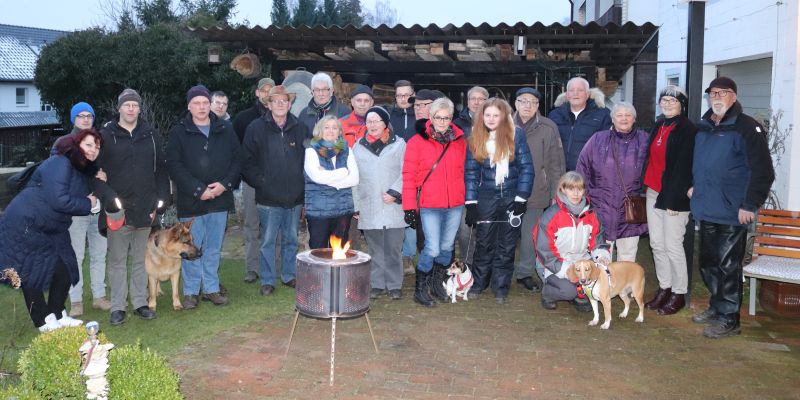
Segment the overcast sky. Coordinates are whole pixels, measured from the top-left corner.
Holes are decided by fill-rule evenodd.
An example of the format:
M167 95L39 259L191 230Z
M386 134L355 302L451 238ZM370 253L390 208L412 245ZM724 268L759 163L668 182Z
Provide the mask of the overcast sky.
M484 1L460 0L389 0L398 13L399 23L409 26L415 24L425 25L432 23L443 25L450 23L461 25L467 22L477 25L484 22L494 25L504 22L510 25L520 21L530 25L537 21L546 24L567 22L569 17L569 2L565 0L494 0ZM115 0L3 0L0 23L15 25L62 30L79 30L100 25L108 25L109 21L104 12L102 5ZM250 26L258 25L265 26L270 25L271 0L239 0L234 21L248 21ZM360 0L364 9L374 8L374 0Z

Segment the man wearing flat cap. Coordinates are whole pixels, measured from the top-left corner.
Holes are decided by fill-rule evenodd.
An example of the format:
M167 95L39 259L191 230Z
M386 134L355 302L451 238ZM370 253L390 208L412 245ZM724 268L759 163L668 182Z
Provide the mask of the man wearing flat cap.
M255 200L255 189L242 180L243 224L243 232L245 251L245 271L244 282L249 283L257 281L259 277L258 273L260 262L260 250L261 246L260 225ZM247 128L251 122L267 112L268 92L276 85L272 78L263 78L258 81L255 91L256 100L253 106L236 114L233 120L233 126L241 144L244 138Z
M282 84L272 88L266 97L268 110L266 114L255 120L248 126L242 147L244 155L242 173L243 179L255 189L255 196L261 228L260 267L259 273L261 281L260 294L264 296L271 295L276 288L276 241L279 231L281 236L280 251L281 266L280 273L283 284L291 288L295 288L295 260L298 244L298 225L303 201L305 181L303 168L305 151L303 143L308 134L306 126L289 112L296 97L294 93L290 93Z
M767 132L756 120L742 112L742 106L737 100L737 85L731 78L719 77L712 81L706 91L710 107L697 125L693 163L693 187L689 189L690 205L694 219L700 223L700 272L710 293L709 309L693 316L694 323L706 324L703 334L709 338L720 338L741 334L739 314L743 295L742 269L746 245L747 227L754 221L755 213L765 202L774 179L774 170L768 146Z
M100 231L107 233L107 276L111 292L110 325L118 325L125 322L129 297L136 315L145 320L155 319L155 313L147 307L147 275L144 268L144 258L147 239L157 214L170 202L169 182L162 145L162 135L140 116L142 99L134 89L124 89L117 98L117 109L119 114L102 126L103 147L95 163L107 174L107 183L122 203L125 223L120 227L108 225L109 220L104 210L99 217ZM130 254L132 260L129 274L127 259Z
M430 119L429 110L430 112L430 107L434 100L435 100L446 96L441 92L436 90L422 89L408 99L408 102L413 105L416 121ZM415 133L417 131L415 126Z
M350 99L353 110L347 117L340 118L344 131L343 136L349 147L352 148L356 142L362 138L366 131L366 113L374 104L374 95L372 89L365 85L358 85L350 92Z
M239 184L241 168L241 155L240 144L231 123L218 117L211 110L211 94L205 86L199 84L189 89L186 96L188 113L175 124L170 132L167 148L167 166L176 190L177 217L183 222L192 220L191 231L194 243L202 249L202 256L193 260L182 260L183 296L183 309L193 309L199 305L201 289L203 293L203 298L218 306L229 304L229 299L221 293L218 274L221 252L228 213L234 210L234 201L232 192Z
M537 292L541 288L534 274L535 255L532 239L532 230L537 223L544 210L552 204L560 177L565 173L565 159L558 127L553 121L539 113L539 106L543 96L537 89L530 87L523 87L516 92L515 106L516 110L513 116L514 124L525 131L527 142L530 149L535 171L533 189L527 203L527 211L523 217L521 233L520 255L517 261L515 271L517 282L530 292Z

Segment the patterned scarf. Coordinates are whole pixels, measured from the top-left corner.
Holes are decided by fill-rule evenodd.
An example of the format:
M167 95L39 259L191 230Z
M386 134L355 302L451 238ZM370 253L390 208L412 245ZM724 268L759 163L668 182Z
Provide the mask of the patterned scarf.
M340 153L347 148L347 143L340 135L335 142L331 142L318 137L313 138L310 142L310 146L324 159L329 160Z

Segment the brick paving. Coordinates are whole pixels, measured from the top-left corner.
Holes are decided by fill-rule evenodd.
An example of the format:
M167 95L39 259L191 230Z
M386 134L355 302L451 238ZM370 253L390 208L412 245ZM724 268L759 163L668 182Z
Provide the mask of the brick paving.
M428 310L411 302L412 280L408 277L403 299L395 302L385 297L372 302L370 317L381 354L374 354L365 318L337 321L336 380L334 387L328 385L330 346L330 321L300 317L289 354L284 356L294 311L289 309L284 316L219 335L207 341L188 346L171 361L182 378L181 389L188 399L529 399L769 399L800 399L798 377L800 369L800 328L797 321L761 313L756 317L742 315L743 336L720 340L702 338L702 327L689 321L693 311L685 310L672 317L661 317L646 309L644 324L633 322L638 309L632 304L632 317L622 321L615 316L622 310L621 300L614 300L611 330L605 331L586 325L592 314L579 313L563 302L556 311L544 311L539 304L539 295L524 294L515 283L507 305L496 305L490 296L455 304L441 304ZM694 299L694 306L703 309L706 299ZM647 294L654 292L655 279L650 279Z

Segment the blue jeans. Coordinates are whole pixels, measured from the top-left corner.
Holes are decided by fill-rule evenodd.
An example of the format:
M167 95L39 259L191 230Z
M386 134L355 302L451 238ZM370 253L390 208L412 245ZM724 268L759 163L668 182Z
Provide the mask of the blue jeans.
M404 240L402 248L402 256L413 257L417 254L417 244L416 230L409 227L404 229Z
M218 293L220 291L218 271L228 212L215 212L200 216L179 219L182 223L193 219L194 221L191 227L191 232L194 244L202 251L202 256L195 260L182 260L183 295L198 295L202 284L204 294Z
M295 279L296 271L296 257L298 245L298 228L301 206L299 205L291 208L275 207L258 205L262 241L260 253L261 254L260 271L261 284L275 286L275 260L276 238L280 229L281 234L281 280L285 283Z
M451 208L424 208L420 210L421 225L425 236L425 240L424 247L419 257L417 268L424 272L429 272L432 268L433 263L435 262L441 265L449 265L451 261L455 238L460 224L464 206L458 206Z

